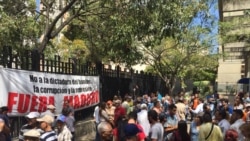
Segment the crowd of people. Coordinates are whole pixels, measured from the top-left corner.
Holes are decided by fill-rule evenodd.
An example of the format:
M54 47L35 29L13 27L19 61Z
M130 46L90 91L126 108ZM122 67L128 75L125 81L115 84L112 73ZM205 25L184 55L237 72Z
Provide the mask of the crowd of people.
M97 106L95 107L94 114L97 132L95 140L98 141L250 141L250 98L248 94L242 93L235 95L233 103L229 103L228 98L222 97L216 92L207 96L202 98L198 90L190 96L180 92L175 98L168 95L163 96L159 93L152 93L149 95L145 95L135 98L127 94L123 98L115 95L113 99L106 102L102 102Z
M69 101L64 101L64 106L62 111L60 115L55 114L56 107L53 105L47 105L47 110L44 112L38 113L40 112L31 112L26 115L25 114L26 124L23 125L19 131L19 138L18 136L19 141L74 141L74 131L75 133L74 125L75 121L74 116L74 108L69 105ZM10 122L7 113L9 108L5 106L0 108L0 141L11 141L10 128Z

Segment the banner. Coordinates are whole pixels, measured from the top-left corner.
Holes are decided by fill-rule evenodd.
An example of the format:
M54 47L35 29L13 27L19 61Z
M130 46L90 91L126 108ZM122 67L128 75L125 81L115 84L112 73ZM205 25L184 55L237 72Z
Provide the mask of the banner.
M60 114L64 105L63 105L65 100L69 101L71 106L76 110L84 109L85 108L96 105L99 101L99 76L84 76L68 75L56 74L40 72L28 71L13 69L7 69L0 66L0 106L8 106L9 110L8 115L11 116L21 116L26 114L32 111L44 112L49 104L53 104L56 108L56 114Z

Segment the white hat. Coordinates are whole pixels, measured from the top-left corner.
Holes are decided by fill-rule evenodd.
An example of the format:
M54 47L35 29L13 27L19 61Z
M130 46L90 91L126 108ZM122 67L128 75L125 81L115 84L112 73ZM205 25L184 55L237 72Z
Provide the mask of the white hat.
M33 118L37 118L41 115L37 112L31 112L27 115L26 116L26 117L32 119Z
M36 137L39 138L41 134L40 133L39 131L35 129L32 129L24 133L24 136L32 137Z
M140 107L141 109L146 108L147 108L147 105L144 103L140 105Z
M41 118L38 118L37 121L40 122L45 122L49 124L53 123L54 122L54 118L50 115L45 115Z
M56 107L55 106L50 104L50 105L47 106L47 109L55 109Z

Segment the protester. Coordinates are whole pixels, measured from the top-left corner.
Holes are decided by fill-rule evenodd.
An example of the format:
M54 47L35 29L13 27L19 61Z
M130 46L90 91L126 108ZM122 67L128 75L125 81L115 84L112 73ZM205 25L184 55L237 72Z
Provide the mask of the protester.
M134 112L130 112L128 116L128 124L134 124L131 126L135 126L133 125L137 126L137 128L141 131L136 134L138 139L138 141L144 141L146 137L142 127L140 124L137 124L137 115L136 111L132 111Z
M10 131L9 127L5 124L5 121L3 116L0 116L0 141L11 141L10 135Z
M95 107L93 115L95 123L96 131L95 141L100 141L101 139L99 133L97 131L97 126L100 122L99 111L100 103Z
M226 131L230 128L230 124L228 120L227 119L227 114L225 110L221 110L220 112L219 110L215 112L215 118L218 122L218 126L219 126L223 134L224 137L226 133Z
M175 104L172 104L168 106L169 110L169 111L167 115L166 116L166 122L164 124L164 131L165 133L163 134L167 135L167 137L169 140L171 136L173 131L177 129L178 124L178 120L176 115L176 111L177 107L176 108Z
M192 109L190 106L190 110L193 114L197 114L200 113L204 111L204 102L203 104L204 100L201 98L198 99L196 98L198 102L198 104L195 109Z
M162 125L158 120L158 115L156 111L154 110L150 110L148 113L148 118L151 125L150 132L150 134L149 139L152 140L157 141L161 141L163 140L163 136L164 130Z
M45 132L43 133L42 133L40 137L40 141L57 141L57 136L55 132L52 128L52 123L54 122L54 118L50 115L46 115L41 118L37 118L37 120L40 124L40 128Z
M42 131L43 130L39 130L39 128L39 123L37 122L37 118L41 116L40 115L38 112L30 112L29 114L25 116L27 121L27 124L23 125L20 130L19 135L19 141L23 141L24 139L24 133L28 132L29 130L36 129L41 133Z
M125 136L126 141L144 141L144 139L143 137L142 139L140 134L142 133L141 129L139 129L137 125L132 123L129 123L131 124L127 124L124 128Z
M56 108L55 106L50 104L50 105L47 106L47 110L45 112L41 113L41 117L43 117L45 115L51 115L53 118L55 116L55 112Z
M170 141L190 141L190 136L187 132L187 125L186 121L182 120L178 122L178 126L177 130L175 130L170 138Z
M204 122L200 127L199 133L199 137L198 140L201 141L223 141L223 135L219 127L216 125L212 123L212 117L210 113L204 113L203 118L203 122Z
M224 141L237 141L238 137L238 135L237 131L234 130L234 129L230 129L226 131Z
M63 116L66 116L66 118L65 122L67 126L67 127L70 131L72 135L72 141L74 141L75 135L75 125L74 127L75 123L75 118L74 118L72 110L68 109L69 110L65 113L67 114Z
M24 141L40 141L40 135L41 135L39 131L36 129L32 129L24 133Z
M100 124L98 124L97 130L101 137L101 141L113 141L113 132L112 125L110 123L103 121L105 122L100 122Z
M239 128L239 129L244 137L245 138L244 141L250 141L250 123L246 123L242 124Z
M72 141L72 137L73 137L70 130L68 129L65 122L66 122L66 119L67 117L63 115L59 115L57 118L57 123L56 121L58 132L58 141Z
M150 129L150 125L149 123L148 116L147 105L143 103L142 105L141 103L140 109L141 107L141 111L137 114L137 118L138 124L139 124L141 125L146 136L147 137L148 137Z
M5 124L9 129L10 127L10 122L9 118L7 114L9 109L7 106L4 106L0 108L1 109L0 112L1 110L0 115L2 115L3 118L5 122Z
M183 97L179 97L179 98L176 104L175 104L177 108L176 111L177 109L176 114L178 118L178 121L182 120L186 120L186 105L184 103L184 98Z
M115 116L114 114L114 123L116 123L116 121L121 115L121 117L125 117L126 115L126 111L121 105L121 100L116 100L115 102L115 106L116 108L114 112Z
M243 141L243 136L240 131L239 128L243 123L244 125L244 122L242 118L243 116L243 111L238 109L237 110L233 110L233 114L232 114L230 122L231 124L230 129L232 129L236 130L239 136L238 135L238 140L241 141Z
M191 141L198 141L200 126L201 124L202 126L203 120L203 114L205 113L199 113L195 116L194 121L191 122L190 127L190 133Z
M110 99L108 102L107 100L106 107L106 111L108 115L110 120L113 122L114 120L114 115L115 107L114 107L112 102Z

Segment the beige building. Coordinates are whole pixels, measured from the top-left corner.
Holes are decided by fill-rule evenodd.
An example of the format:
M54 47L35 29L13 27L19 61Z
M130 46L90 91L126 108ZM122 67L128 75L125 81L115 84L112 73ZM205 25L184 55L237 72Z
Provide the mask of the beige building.
M227 25L227 30L221 31L221 37L223 40L219 48L219 52L224 54L223 57L219 61L218 73L217 80L217 87L219 92L229 94L232 90L237 92L243 90L248 91L247 85L244 86L236 83L240 78L250 77L250 48L250 38L248 37L250 32L250 0L219 0L219 9L220 21L224 23L225 28Z

